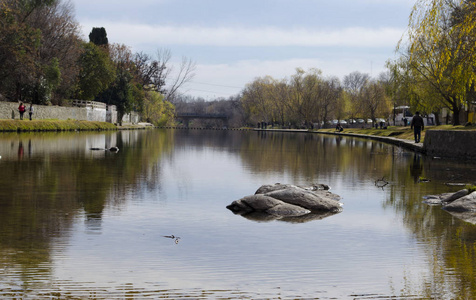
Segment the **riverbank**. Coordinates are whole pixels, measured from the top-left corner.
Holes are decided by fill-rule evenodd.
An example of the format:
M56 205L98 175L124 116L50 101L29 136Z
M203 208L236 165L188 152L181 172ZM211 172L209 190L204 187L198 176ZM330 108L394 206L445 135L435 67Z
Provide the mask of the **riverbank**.
M0 120L0 132L17 132L40 131L89 131L112 130L116 130L119 128L115 125L110 123L97 121L64 120Z
M422 133L421 143L415 143L413 139L413 131L408 127L391 127L387 129L377 129L355 128L346 128L343 132L339 132L334 129L321 129L317 130L295 129L254 129L260 131L283 132L306 133L326 134L340 136L347 136L365 138L382 141L400 146L409 149L420 152L424 152L423 142L425 134L425 130Z
M414 143L413 131L409 126L405 127L395 127L391 126L386 129L364 128L346 128L341 133L333 129L305 130L281 129L254 129L260 131L271 131L294 132L314 133L367 138L377 140L436 157L441 157L463 159L476 160L476 154L474 150L476 148L476 127L472 126L461 126L443 125L437 126L426 127L421 136L421 143Z
M118 130L127 130L146 129L155 128L153 124L144 122L135 123L135 124L126 123L121 126L106 122L95 121L73 120L16 120L0 119L0 132L26 132L35 131L39 132L44 131L95 131Z
M432 156L476 160L476 127L472 126L458 126L444 125L427 127L422 133L421 142L416 144L413 139L413 131L408 127L395 127L391 126L386 129L364 128L345 128L343 132L338 132L334 129L321 129L317 130L297 129L253 129L257 131L278 132L326 134L357 137L377 140L415 151L428 154ZM92 121L68 120L16 120L0 119L0 132L30 132L53 131L94 131L117 130L130 130L156 128L149 123L125 124L120 127L108 122Z
M369 138L375 140L381 141L396 145L408 149L419 152L424 153L426 152L424 145L425 136L427 131L434 128L426 128L421 134L421 138L420 143L414 143L414 134L413 130L409 127L397 127L391 126L386 129L364 128L345 128L343 132L338 132L334 129L323 129L315 131L315 132L327 134L333 134L365 138Z

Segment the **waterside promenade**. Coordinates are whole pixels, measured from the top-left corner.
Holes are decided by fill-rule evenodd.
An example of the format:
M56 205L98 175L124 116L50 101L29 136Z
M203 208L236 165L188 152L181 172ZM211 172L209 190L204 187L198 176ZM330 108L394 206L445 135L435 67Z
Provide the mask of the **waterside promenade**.
M421 153L432 157L447 158L466 160L476 160L476 130L447 130L431 129L425 130L423 142L417 143L408 138L408 134L401 137L384 136L369 134L361 134L353 132L320 131L322 130L313 131L302 129L255 129L256 131L279 132L287 132L331 135L340 136L345 136L370 139L384 142L396 145L400 147Z

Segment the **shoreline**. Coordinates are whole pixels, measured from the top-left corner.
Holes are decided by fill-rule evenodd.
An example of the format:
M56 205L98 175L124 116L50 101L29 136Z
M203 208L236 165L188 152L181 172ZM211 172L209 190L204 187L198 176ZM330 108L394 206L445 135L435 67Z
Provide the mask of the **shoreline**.
M314 131L303 129L254 129L255 131L278 132L308 133L313 134L323 134L339 136L345 136L363 138L371 139L386 142L392 144L422 153L426 153L423 142L415 143L411 140L404 139L392 137L364 134L350 133L342 132L322 131L316 130L318 131Z
M331 129L316 130L300 129L293 129L229 128L225 130L249 130L259 132L274 132L297 133L320 134L354 137L375 140L391 144L413 151L432 157L474 161L476 158L476 141L476 131L472 128L444 126L440 126L427 128L422 133L422 142L416 143L412 139L413 133L409 127L398 127L386 129L349 129L342 132L337 132ZM15 132L19 133L26 132L54 132L77 131L102 131L125 130L141 130L158 128L151 124L143 122L135 124L127 124L120 126L111 123L95 121L63 120L10 120L0 119L0 132L10 133ZM170 129L187 129L178 127L170 127ZM200 128L190 128L186 130L196 130ZM365 133L357 133L360 131Z
M10 120L0 119L0 133L25 132L51 132L74 131L100 131L123 130L131 130L155 128L152 124L148 123L127 124L120 126L107 122L75 120L31 120L27 119L21 120Z
M441 158L475 162L476 158L476 129L465 127L455 127L440 126L436 127L425 128L420 143L415 143L413 139L413 132L408 128L395 128L376 130L361 129L367 133L363 134L352 132L338 132L331 130L309 130L265 129L254 129L255 131L278 132L294 132L316 134L324 134L338 136L345 136L369 139L383 142L399 146L408 150L420 153L429 157L441 159Z

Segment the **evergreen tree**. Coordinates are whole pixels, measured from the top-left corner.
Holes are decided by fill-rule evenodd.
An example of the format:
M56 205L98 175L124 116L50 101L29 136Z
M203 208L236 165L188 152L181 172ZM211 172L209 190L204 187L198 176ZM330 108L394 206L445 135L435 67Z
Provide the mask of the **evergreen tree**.
M98 46L106 45L107 47L108 43L108 40L106 31L104 27L99 27L101 28L95 27L93 27L93 28L90 34L89 33L89 38L90 42L91 42Z

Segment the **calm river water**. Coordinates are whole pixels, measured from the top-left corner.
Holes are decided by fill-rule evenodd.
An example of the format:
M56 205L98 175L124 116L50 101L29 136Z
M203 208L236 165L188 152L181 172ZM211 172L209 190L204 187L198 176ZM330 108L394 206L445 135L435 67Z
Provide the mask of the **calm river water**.
M476 225L459 219L438 207L421 203L424 195L455 191L461 188L447 183L476 183L476 164L424 157L388 144L361 139L313 134L244 132L240 131L150 130L100 133L28 133L0 134L0 299L181 299L476 299ZM330 185L333 192L341 196L345 207L341 213L319 220L278 220L256 221L234 214L225 207L233 201L253 193L263 184L278 183L304 184L321 183ZM120 152L91 151L90 147L105 147L119 146ZM375 181L382 178L389 183L385 185ZM425 177L431 182L419 182Z

